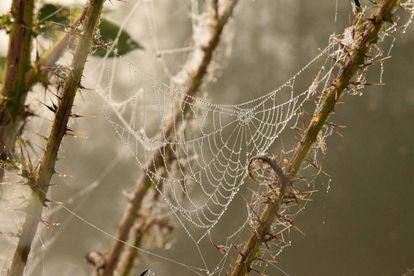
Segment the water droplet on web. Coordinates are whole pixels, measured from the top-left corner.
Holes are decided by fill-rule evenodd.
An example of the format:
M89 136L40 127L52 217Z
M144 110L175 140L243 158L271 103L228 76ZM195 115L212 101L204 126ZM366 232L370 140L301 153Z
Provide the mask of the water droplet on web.
M331 184L332 180L330 179L329 178L328 183L326 190L326 193L330 193L329 192L331 188Z

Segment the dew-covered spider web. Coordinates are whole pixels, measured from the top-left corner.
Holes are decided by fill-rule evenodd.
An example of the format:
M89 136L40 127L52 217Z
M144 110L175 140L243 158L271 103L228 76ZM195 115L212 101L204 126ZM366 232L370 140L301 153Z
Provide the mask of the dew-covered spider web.
M182 261L152 252L126 241L121 241L124 245L137 250L147 256L183 267L198 275L225 275L244 240L258 224L257 218L267 200L271 199L269 188L276 178L264 164L258 164L258 169L250 173L261 184L247 187L252 193L241 208L241 223L221 236L213 231L221 221L249 177L247 171L252 157L265 155L279 140L284 131L301 127L301 117L307 104L311 106L311 111L320 107L326 89L331 86L340 69L341 62L348 54L347 49L355 43L354 30L350 29L339 35L332 35L327 46L317 51L317 55L296 72L282 85L271 91L238 91L239 94L258 94L249 101L237 102L237 98L227 97L227 102L219 102L214 98L231 91L216 91L202 86L198 94L189 93L186 83L176 69L168 65L166 56L179 54L184 62L187 55L191 55L194 48L192 44L165 50L161 49L154 21L152 1L137 1L122 22L123 28L131 21L137 8L146 9L145 27L152 39L152 45L144 45L161 66L168 79L155 73L147 73L148 69L134 59L126 57L101 59L87 74L88 84L93 83L93 87L104 100L103 110L106 121L134 158L140 172L151 180L151 187L157 191L161 198L159 205L163 217L175 218L193 242L200 261L196 266L194 260ZM258 266L268 266L278 270L283 275L287 274L276 265L275 257L290 243L291 220L306 207L306 202L301 207L286 205L281 212L282 218L273 225L274 239L260 250L263 261L258 261ZM304 190L310 194L315 190L314 181L321 171L317 163L316 153L325 151L324 139L333 133L335 127L327 127L318 138L318 143L304 170L313 170L310 178L303 182ZM383 58L388 56L394 43L396 31L408 29L408 23L401 26L396 24L387 29L381 40L386 40L387 50L374 49L370 61L379 64L379 78L374 81L382 84ZM64 210L75 218L114 240L116 236L80 215L78 210L69 206L79 198L75 196L56 207ZM347 88L351 94L359 94L367 82L366 72L363 70L357 74L354 84ZM198 7L198 1L191 1L191 29L197 30L203 17ZM221 255L213 262L206 257L206 246L214 247ZM98 183L94 181L79 194L81 198L97 187ZM108 162L108 168L112 168L124 154L120 154ZM219 58L226 49L218 48L215 58ZM48 248L48 243L41 242L41 248ZM204 82L211 80L211 76L206 76ZM108 46L108 52L114 50ZM111 170L105 170L105 176Z
M215 103L199 96L193 96L175 81L168 85L146 73L136 65L123 58L108 61L100 71L101 89L107 105L106 118L120 138L129 148L139 166L152 180L155 187L174 213L179 216L189 234L193 236L198 242L216 225L243 184L249 158L266 153L286 127L295 127L303 106L309 99L321 99L321 92L331 85L333 76L337 73L338 62L343 60L343 47L351 47L353 43L352 30L348 30L341 41L332 38L331 43L280 87L254 99L242 103L230 104ZM366 81L363 73L357 76L358 85L351 87L357 94ZM128 84L122 90L113 88L117 79L127 80ZM376 55L381 56L384 52L380 51Z
M111 87L111 78L118 78L116 66L109 69L107 87L106 101L111 109L106 115L108 121L122 140L130 149L140 167L154 181L154 185L174 212L184 219L186 223L199 229L202 237L217 223L244 182L247 163L251 157L264 154L286 127L294 125L304 103L311 97L316 95L319 86L323 89L329 84L334 67L329 60L335 46L330 45L282 86L253 100L234 105L211 103L204 99L186 95L184 91L150 78L131 63L121 59L120 65L128 68L128 74L135 89L129 90L130 96L121 101L117 100ZM311 81L306 89L301 89L300 85L296 85L305 75L318 76L315 82ZM321 64L329 69L325 71L313 71L310 69L321 68Z
M138 65L126 58L109 59L100 66L94 77L98 82L98 92L105 100L105 118L134 157L139 167L152 181L152 187L156 189L186 232L194 242L204 263L203 273L212 274L221 272L227 261L229 249L214 269L209 268L205 261L199 245L206 237L210 237L211 230L218 224L245 181L247 165L252 157L265 155L285 129L298 127L305 103L314 101L317 107L321 104L324 91L328 88L339 71L341 62L347 54L346 47L353 47L355 30L347 29L344 34L332 36L327 47L319 50L319 54L279 87L256 98L240 103L216 103L203 94L195 96L185 88L185 82L180 81L180 75L165 69L171 75L176 75L170 83L166 83L148 73ZM228 248L239 239L238 235L249 226L253 228L256 223L252 217L261 210L260 204L262 192L256 191L251 202L257 207L247 206L247 217L242 226L231 235L227 236L224 247ZM349 92L358 95L367 82L366 74L363 69L356 77L355 84L349 87ZM263 255L276 256L290 242L282 241L265 248ZM389 51L374 49L372 61L378 60L380 76L378 83L382 83L383 65L381 58L389 55ZM399 27L392 25L381 39L390 37L389 50L394 45L393 34L400 28L405 29L406 25ZM324 151L324 138L334 131L328 127L319 138L318 149ZM280 220L274 227L275 232L288 228L292 225L287 221ZM292 218L304 208L291 211L287 207L285 213L288 218ZM184 47L174 52L189 51L191 56L191 48ZM155 53L162 52L154 41ZM123 83L121 88L115 86L120 79ZM315 149L313 160L317 163ZM149 23L149 29L155 28ZM306 182L308 186L314 180Z

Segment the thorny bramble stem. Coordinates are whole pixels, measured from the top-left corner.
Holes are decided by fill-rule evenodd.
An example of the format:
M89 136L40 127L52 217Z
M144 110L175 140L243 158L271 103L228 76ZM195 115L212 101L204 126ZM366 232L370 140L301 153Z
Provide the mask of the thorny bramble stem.
M30 67L31 59L31 50L32 48L34 0L13 0L11 7L11 14L13 21L10 30L8 51L5 66L4 64L3 86L1 90L0 101L0 162L0 182L3 181L5 166L9 159L22 123L25 118L25 107L24 105L28 88L25 82L25 76Z
M42 215L42 208L46 205L47 201L46 197L52 176L55 171L55 164L57 159L58 151L62 142L63 138L67 131L67 124L71 115L74 99L79 88L81 79L85 64L94 40L95 29L98 24L103 4L105 0L90 0L87 9L83 35L80 39L75 51L71 70L63 88L63 94L60 101L47 143L46 149L35 177L35 181L31 184L32 192L29 202L26 208L26 215L24 223L20 232L20 237L9 272L10 276L18 276L22 275L30 252L32 242Z
M333 111L336 104L356 73L364 64L366 56L371 48L376 45L379 34L385 23L390 21L392 17L393 9L398 6L399 0L384 0L378 4L378 9L374 12L372 16L364 20L360 24L365 28L360 39L353 49L348 50L349 54L344 62L338 75L331 86L324 92L325 96L324 101L319 112L314 115L305 132L301 140L297 146L286 168L285 173L289 180L294 178L297 174L301 166L308 155L317 139L319 133L325 124L328 117ZM251 269L252 263L256 260L256 256L261 244L265 241L265 237L268 233L271 226L278 216L288 184L281 189L279 198L275 199L272 203L266 206L260 217L260 223L249 238L246 241L241 252L236 261L231 275L236 276L247 275Z

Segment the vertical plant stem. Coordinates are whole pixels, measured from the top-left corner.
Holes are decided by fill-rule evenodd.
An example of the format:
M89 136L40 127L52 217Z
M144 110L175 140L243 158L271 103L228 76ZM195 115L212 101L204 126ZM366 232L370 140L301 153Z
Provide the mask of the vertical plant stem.
M189 58L186 62L180 75L186 76L185 95L181 103L181 111L171 115L166 126L163 131L163 135L166 139L170 139L175 128L179 126L190 108L188 104L191 100L191 96L194 96L198 91L207 72L208 67L215 51L219 43L222 32L230 17L238 0L222 1L222 6L221 13L216 16L211 16L208 28L208 39L204 40L201 43L198 38L194 37L195 48ZM160 168L166 165L162 157L171 154L171 148L166 146L157 150L149 161L144 171L142 176L136 183L135 189L132 194L127 209L124 214L118 227L116 238L109 250L104 257L103 267L95 266L95 274L102 275L108 276L113 274L119 263L120 257L125 244L121 241L127 241L130 232L136 220L144 198L151 187L151 179L146 172L155 172Z
M333 111L337 102L343 94L344 90L350 83L356 72L364 65L365 59L371 47L377 43L378 35L384 26L385 22L390 21L393 10L398 4L399 0L386 0L378 3L378 8L371 17L366 19L361 23L364 28L363 34L353 49L349 50L349 54L343 64L340 72L330 87L323 93L326 95L322 106L319 112L314 115L288 163L285 174L290 179L295 177L304 161L311 151L319 133L323 127L329 116ZM259 249L269 231L270 227L277 218L286 190L286 186L281 189L279 198L273 202L267 205L261 215L259 224L252 234L246 241L236 261L231 276L247 275L249 273L252 263L256 260Z
M66 133L68 120L71 115L74 99L79 88L82 75L87 58L93 43L95 30L101 13L104 0L90 0L86 16L86 21L84 25L83 32L75 51L72 63L72 68L65 82L63 89L63 94L60 100L56 114L47 143L45 152L42 159L32 187L32 194L26 209L26 217L20 233L20 237L9 272L9 275L13 276L22 275L30 252L32 242L36 232L38 225L41 220L42 209L46 202L46 197L52 176L55 171L55 165L59 149L63 138Z
M11 58L6 60L9 62L5 64L4 80L10 80L6 88L6 83L1 91L0 102L0 148L2 151L0 157L3 162L6 161L13 149L18 135L22 131L23 123L25 119L25 103L26 95L33 85L42 80L45 75L47 69L55 64L64 53L67 48L73 41L76 35L76 27L81 24L85 16L86 10L86 6L70 31L64 34L52 45L48 51L44 54L30 67L30 54L32 46L32 39L25 40L25 45L22 46L17 42L23 40L20 38L16 38L16 34L21 34L17 31L13 33L14 23L11 28L8 56L16 57L16 51L21 47L26 50L21 52L25 57L19 57L17 61ZM24 36L29 38L33 34L26 32L32 29L33 23L18 24L17 28L25 27L25 32ZM0 163L0 183L4 176L4 166ZM29 9L30 1L25 1L25 8ZM20 72L19 81L16 79L18 75L12 72ZM17 66L25 68L16 71ZM33 21L33 13L30 20ZM11 65L14 61L17 65Z
M0 100L0 158L2 162L0 165L0 183L3 179L4 175L4 165L8 158L14 146L19 129L25 115L24 108L24 103L28 89L25 83L25 73L29 70L31 62L32 36L34 5L34 0L13 0L11 7L11 16L13 20L10 30L8 50L3 78L3 87L1 91Z

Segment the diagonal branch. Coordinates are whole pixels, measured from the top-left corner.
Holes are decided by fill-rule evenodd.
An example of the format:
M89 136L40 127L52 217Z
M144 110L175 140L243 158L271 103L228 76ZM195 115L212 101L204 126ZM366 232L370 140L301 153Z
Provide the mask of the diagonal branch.
M134 227L130 230L129 237L129 242L134 245L135 248L128 248L128 250L123 250L123 251L116 269L119 275L126 276L130 275L132 271L135 262L138 256L138 251L135 249L141 247L145 239L145 236L149 235L156 224L153 217L152 219L154 209L157 209L156 203L159 199L160 195L155 189L151 196L151 201L152 205L145 209L140 212L142 216L137 219ZM159 178L158 183L159 187L165 185L162 179L166 176L164 171L162 176ZM151 195L147 195L148 198ZM147 215L143 214L146 213Z
M32 194L26 209L26 217L19 236L20 237L9 272L9 276L22 275L30 252L32 242L42 215L42 209L47 203L46 196L50 185L50 181L55 171L55 165L59 149L63 138L67 131L67 124L71 115L74 99L79 88L82 75L87 58L93 43L95 30L101 13L103 4L105 0L90 0L86 14L86 20L83 30L83 35L80 39L75 51L72 63L72 68L64 84L63 91L47 143L46 149L35 177L29 183L32 189Z
M151 227L154 225L152 221L146 221L140 220L131 230L130 239L135 247L141 247L146 234L150 234ZM131 274L135 260L138 255L138 251L134 248L128 248L128 250L125 254L124 260L120 262L117 270L120 276L127 276Z
M82 11L82 12L78 18L70 28L70 30L61 35L57 40L33 65L27 73L26 78L26 85L29 89L35 84L42 81L42 77L50 67L54 66L58 60L62 57L69 45L71 45L78 36L77 27L84 21L86 14L87 10L87 6L85 6Z
M198 91L207 72L207 69L213 56L214 52L218 45L224 28L232 14L238 0L222 1L219 11L210 13L209 21L206 32L207 37L203 37L203 41L194 36L195 48L183 67L179 75L185 77L185 95L182 100L181 105L181 111L171 115L165 128L162 133L166 139L171 139L174 129L181 124L190 108L189 104L192 100L191 96L194 96ZM171 155L171 147L165 146L157 150L149 161L145 170L142 176L136 183L135 189L132 194L127 209L124 214L118 227L116 238L105 256L101 265L95 264L95 273L99 275L113 275L114 272L119 262L124 245L123 241L127 241L130 232L136 220L143 201L152 184L151 179L148 175L148 172L155 172L160 168L164 167L163 155L167 156Z
M346 60L344 62L338 75L329 88L324 92L325 96L323 104L319 112L314 115L286 168L286 176L290 179L295 177L304 161L311 151L319 133L323 127L327 119L333 111L337 102L343 94L344 90L348 86L358 70L364 65L366 56L371 48L376 45L379 34L386 22L391 20L394 7L398 6L399 0L385 0L378 4L378 8L371 17L365 19L360 25L363 29L361 37L353 49L349 50ZM288 184L281 188L280 197L270 204L266 206L260 217L260 222L252 234L246 241L241 252L236 261L231 276L246 275L251 269L251 265L256 259L258 251L266 236L269 231L270 227L277 218L279 211L287 190Z

